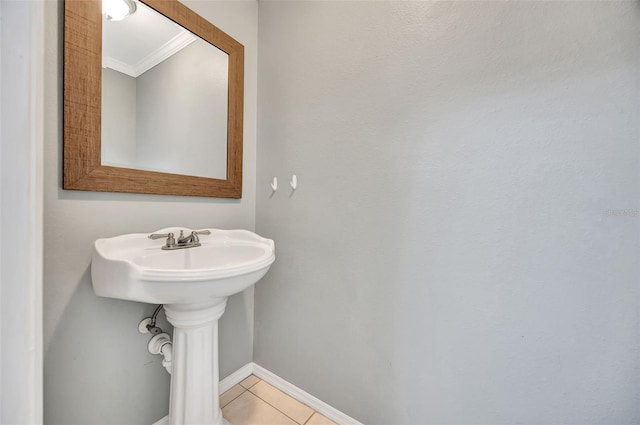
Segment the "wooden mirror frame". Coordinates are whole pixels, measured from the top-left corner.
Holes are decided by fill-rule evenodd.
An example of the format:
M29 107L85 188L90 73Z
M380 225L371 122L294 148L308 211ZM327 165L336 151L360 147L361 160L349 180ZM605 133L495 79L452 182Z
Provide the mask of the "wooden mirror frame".
M102 16L101 0L65 0L64 40L64 153L63 188L75 190L137 193L230 198L241 198L242 192L243 99L244 95L244 46L181 3L176 0L140 0L145 4L185 28L229 55L228 68L227 171L226 180L106 166L101 164Z

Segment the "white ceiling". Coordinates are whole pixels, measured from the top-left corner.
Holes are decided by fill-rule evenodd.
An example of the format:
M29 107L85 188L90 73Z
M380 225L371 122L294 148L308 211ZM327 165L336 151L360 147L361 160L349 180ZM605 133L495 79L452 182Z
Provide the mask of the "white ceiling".
M197 39L192 33L140 2L136 1L137 11L121 21L109 21L103 13L103 67L108 67L131 76L136 77L166 59Z

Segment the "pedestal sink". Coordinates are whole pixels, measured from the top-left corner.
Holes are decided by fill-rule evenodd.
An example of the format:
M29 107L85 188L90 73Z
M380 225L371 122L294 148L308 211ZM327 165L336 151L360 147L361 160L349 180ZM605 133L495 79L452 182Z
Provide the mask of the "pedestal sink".
M200 236L201 246L172 250L161 250L165 240L150 240L147 233L129 234L106 239L98 239L94 245L91 270L94 291L99 296L164 305L167 318L174 327L173 342L173 362L169 416L169 425L219 425L225 423L219 404L218 339L218 320L224 313L228 297L251 286L264 276L275 259L275 243L246 230L230 230L208 229L211 234ZM153 233L190 233L192 229L180 228L166 228Z

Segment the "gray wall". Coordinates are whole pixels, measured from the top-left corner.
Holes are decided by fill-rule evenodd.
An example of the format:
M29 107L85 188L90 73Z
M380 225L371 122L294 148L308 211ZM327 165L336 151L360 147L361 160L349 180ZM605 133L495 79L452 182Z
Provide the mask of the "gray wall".
M136 137L137 143L137 163L147 169L215 178L226 178L228 82L228 55L206 42L199 39L136 78L137 96L136 108L138 121Z
M150 232L166 226L237 228L253 229L255 222L256 101L257 83L257 2L192 2L188 5L245 45L245 74L244 184L242 201L233 200L65 191L61 189L62 127L62 59L63 13L62 2L45 2L46 58L45 102L44 205L44 375L45 424L150 424L168 414L169 375L161 367L160 358L149 355L146 348L148 337L137 333L137 323L153 311L154 306L95 297L90 286L90 263L92 244L94 239L132 232ZM253 320L253 291L249 291L231 298L220 325L221 378L252 360Z
M101 104L102 110L101 133L101 158L102 164L115 166L136 168L136 103L137 86L135 78L109 68L102 68L102 95Z
M640 7L635 2L260 2L257 232L276 241L279 257L264 281L256 287L254 361L366 424L640 423L639 264ZM292 196L284 188L271 197L268 182L275 175L286 181L295 172L300 186Z

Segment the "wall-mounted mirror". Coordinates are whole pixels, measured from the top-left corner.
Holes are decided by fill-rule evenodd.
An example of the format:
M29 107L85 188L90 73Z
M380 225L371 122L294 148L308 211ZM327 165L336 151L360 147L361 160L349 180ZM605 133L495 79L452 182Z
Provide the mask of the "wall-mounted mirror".
M176 0L67 0L65 4L64 171L63 187L67 189L237 198L241 197L242 177L243 72L244 56L242 45ZM124 19L107 9L103 2L115 2L127 7Z

